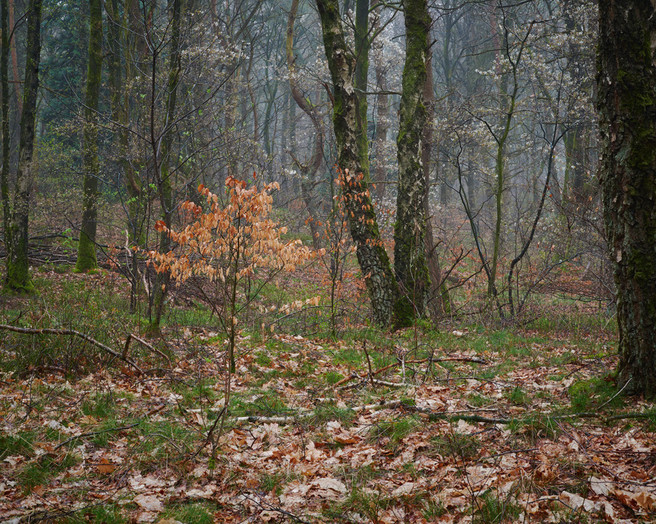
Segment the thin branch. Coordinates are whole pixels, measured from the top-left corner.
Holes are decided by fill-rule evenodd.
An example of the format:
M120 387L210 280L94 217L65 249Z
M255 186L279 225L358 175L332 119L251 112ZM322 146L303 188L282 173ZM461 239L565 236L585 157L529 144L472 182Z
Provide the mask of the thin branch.
M137 370L141 374L145 373L131 360L102 343L85 334L75 330L67 329L37 328L24 328L8 325L0 324L0 330L6 330L22 334L62 335L73 336L80 338L92 344L115 357L125 362Z

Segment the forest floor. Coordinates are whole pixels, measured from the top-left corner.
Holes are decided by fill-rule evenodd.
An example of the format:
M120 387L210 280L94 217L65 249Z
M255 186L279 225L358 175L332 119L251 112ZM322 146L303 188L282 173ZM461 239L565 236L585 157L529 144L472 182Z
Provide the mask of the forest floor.
M379 523L472 522L654 522L656 518L656 412L655 405L618 393L609 372L616 366L613 329L597 315L580 316L565 326L545 318L522 327L444 326L438 331L424 325L391 334L361 327L348 330L340 339L282 331L245 333L238 339L236 372L232 378L230 409L222 432L215 422L223 407L226 375L224 338L196 320L190 309L165 329L162 340L145 345L133 340L128 353L142 373L118 360L110 361L93 347L69 336L15 334L0 330L0 521L209 523L214 522L366 522ZM122 298L125 283L108 272L87 276L43 270L38 278L39 298L1 298L0 323L81 330L121 352L127 334L138 329Z

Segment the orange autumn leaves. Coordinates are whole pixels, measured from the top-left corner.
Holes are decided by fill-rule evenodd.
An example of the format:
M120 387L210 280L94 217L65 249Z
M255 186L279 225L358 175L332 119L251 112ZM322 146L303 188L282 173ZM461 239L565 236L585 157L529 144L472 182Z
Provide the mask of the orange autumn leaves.
M148 257L158 272L168 271L172 278L181 282L195 275L222 282L238 280L255 275L258 269L266 269L273 272L294 271L297 266L313 258L317 253L302 244L301 240L283 241L280 237L287 232L287 228L281 227L268 217L272 207L271 191L279 188L277 183L267 184L261 191L255 186L248 187L246 182L230 177L226 180L227 203L223 206L218 196L201 184L198 188L199 193L206 198L207 209L189 200L180 205L194 220L178 232L169 228L161 220L156 223L156 230L167 234L173 242L177 244L177 248L166 253L148 251Z

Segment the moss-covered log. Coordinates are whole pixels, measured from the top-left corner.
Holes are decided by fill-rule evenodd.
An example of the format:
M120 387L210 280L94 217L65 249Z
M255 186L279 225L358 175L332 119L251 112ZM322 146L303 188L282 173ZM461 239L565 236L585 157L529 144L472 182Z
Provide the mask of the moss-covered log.
M425 246L426 224L426 182L422 162L422 142L427 115L424 97L430 19L426 0L405 0L406 56L403 74L399 129L397 141L399 173L398 178L397 213L394 235L395 272L401 293L397 307L397 326L408 326L416 315L423 315L429 283Z
M656 398L656 74L653 43L656 39L656 28L653 23L656 12L650 0L599 0L600 37L598 51L597 99L602 143L601 179L604 207L604 216L615 273L617 292L617 317L619 329L619 381L633 392Z

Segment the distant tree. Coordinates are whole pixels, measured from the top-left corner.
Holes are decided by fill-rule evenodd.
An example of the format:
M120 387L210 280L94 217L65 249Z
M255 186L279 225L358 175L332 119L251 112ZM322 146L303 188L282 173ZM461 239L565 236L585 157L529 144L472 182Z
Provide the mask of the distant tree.
M615 265L615 279L617 290L617 316L619 331L619 380L629 391L652 397L656 396L656 123L656 70L653 43L656 38L656 28L653 23L656 11L650 0L599 0L600 37L598 50L597 105L599 113L602 149L601 179L605 220L612 259Z
M7 270L5 286L9 289L20 292L31 291L33 287L29 273L28 248L28 234L30 194L35 174L33 158L35 135L36 106L39 84L39 68L41 45L40 37L42 0L30 0L27 12L27 37L24 84L23 89L23 105L20 124L19 157L14 189L13 202L9 203L10 196L3 191L2 195L5 202L3 209L11 215L6 219L5 242L7 251L6 266Z
M90 13L89 20L89 40L87 73L85 95L83 138L83 169L84 173L83 192L83 212L76 267L76 271L88 271L97 268L96 242L99 167L98 160L98 111L102 72L102 0L89 0Z

